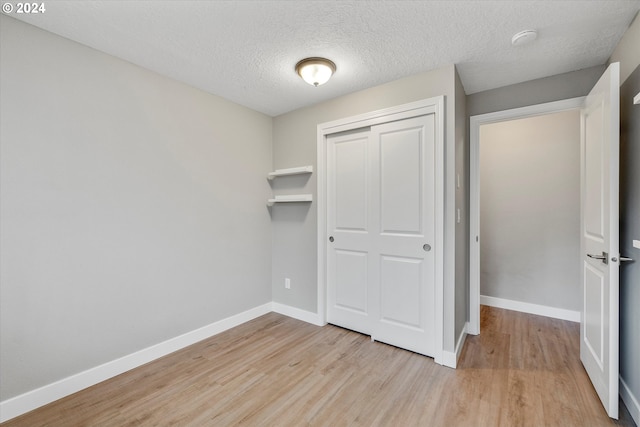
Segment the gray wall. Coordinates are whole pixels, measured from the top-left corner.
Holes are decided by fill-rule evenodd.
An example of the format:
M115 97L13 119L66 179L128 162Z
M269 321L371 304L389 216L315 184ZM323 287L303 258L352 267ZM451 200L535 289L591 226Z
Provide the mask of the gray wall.
M467 97L467 109L470 116L556 101L585 96L595 84L606 68L605 64L585 69L534 80L491 90L472 94Z
M445 329L445 350L453 351L455 336L455 319L456 261L454 212L455 208L455 144L456 90L454 65L413 76L338 98L276 117L273 124L273 147L274 165L275 169L307 165L317 166L316 136L318 124L376 110L445 94L446 125L445 134L447 167L445 221ZM307 205L275 206L272 212L273 226L273 265L272 280L274 301L315 313L317 309L317 221L315 201L311 206ZM275 180L272 185L279 194L292 193L312 193L316 198L316 172L310 177ZM291 278L291 289L284 289L284 277ZM463 278L466 274L466 266L459 266Z
M469 318L469 231L470 227L469 216L469 163L470 153L467 141L468 137L467 114L467 99L459 75L456 69L455 82L456 97L455 112L455 139L456 143L455 160L456 179L455 188L455 207L460 210L460 220L458 224L456 212L455 239L455 322L454 337L458 339Z
M324 122L438 95L446 95L446 185L445 348L451 351L467 317L468 269L468 136L466 128L468 116L585 95L605 68L601 66L465 96L453 66L413 76L290 113L273 119L1 15L1 128L0 285L0 397L1 401L272 300L312 312L316 311L316 205L275 206L270 213L263 204L270 193L316 193L316 175L278 179L271 190L264 177L268 170L316 163L316 125ZM640 358L637 319L623 302L621 316L622 375L639 397L640 380L635 363ZM638 231L628 231L639 216L637 178L623 175L623 250ZM621 291L638 289L637 264L624 270ZM638 151L623 145L624 154L638 164ZM624 65L636 44L618 54ZM634 306L638 306L638 294L623 294ZM626 127L629 136L637 132L637 119ZM292 290L284 290L284 276L292 279ZM456 209L461 208L462 223L455 224ZM461 188L456 190L456 172L461 174Z
M636 262L623 264L620 271L620 375L637 401L640 401L640 309L640 249L633 248L632 241L640 239L640 105L632 104L633 97L640 92L640 13L634 20L614 51L608 63L620 61L621 77L621 96L620 183L620 253L633 258ZM640 409L636 407L636 415ZM636 416L636 423L640 421Z
M458 151L466 146L465 96L453 66L410 77L272 119L268 117L2 15L1 183L2 187L1 258L1 401L273 300L305 310L316 311L316 205L264 206L270 193L316 192L316 175L280 178L269 185L264 177L269 170L316 163L316 125L323 122L438 95L445 95L447 171L445 305L446 326L445 347L451 351L467 317L466 219L466 153ZM463 222L455 226L455 206L462 208ZM455 170L461 173L462 188L455 191ZM292 278L291 290L284 291L283 277Z
M615 62L620 62L620 79L621 83L624 83L634 71L640 62L640 50L638 47L640 43L640 13L638 13L621 39L618 43L609 59L608 64Z
M622 254L633 258L636 262L622 264L620 278L620 374L636 398L640 401L640 250L632 246L632 240L640 240L640 104L633 105L633 97L640 92L640 66L636 66L635 70L621 86L621 109L620 198L620 250ZM640 23L636 24L640 29Z
M271 118L205 93L7 17L1 16L1 139L0 322L1 401L246 310L271 301L270 217L264 203L271 192L265 178L271 167Z
M580 294L580 236L579 232L580 210L580 111L573 110L558 113L484 125L480 128L481 256L481 294L488 296L577 311L581 311Z

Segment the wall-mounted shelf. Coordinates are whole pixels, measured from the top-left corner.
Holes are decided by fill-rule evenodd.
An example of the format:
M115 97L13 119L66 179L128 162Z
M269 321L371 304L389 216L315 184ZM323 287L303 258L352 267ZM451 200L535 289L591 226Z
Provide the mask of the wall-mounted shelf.
M312 202L312 194L300 194L298 195L279 195L274 198L267 200L267 205L272 206L277 203L282 203L305 202Z
M275 178L275 177L291 175L305 174L309 174L313 172L313 166L301 166L303 167L298 167L283 169L279 169L272 172L268 173L267 178L271 180Z

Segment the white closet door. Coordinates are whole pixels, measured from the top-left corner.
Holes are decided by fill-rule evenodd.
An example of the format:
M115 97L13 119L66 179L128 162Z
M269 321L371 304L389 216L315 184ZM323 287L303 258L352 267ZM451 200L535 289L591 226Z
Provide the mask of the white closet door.
M329 238L327 260L328 302L328 322L371 335L373 339L427 355L434 355L434 300L435 278L433 245L435 237L435 114L375 126L368 130L328 138L327 209L328 234Z
M433 248L435 236L435 114L374 126L371 134L373 163L372 176L375 187L372 193L373 205L371 221L375 232L372 247L377 259L377 272L371 281L372 299L372 312L376 315L371 338L423 354L434 355L434 303L435 277Z
M332 135L327 138L327 160L328 164L327 183L328 194L327 203L327 223L329 240L327 262L327 315L329 322L344 327L371 335L369 280L373 272L370 250L372 246L370 212L371 208L370 143L370 131L366 130L344 135Z

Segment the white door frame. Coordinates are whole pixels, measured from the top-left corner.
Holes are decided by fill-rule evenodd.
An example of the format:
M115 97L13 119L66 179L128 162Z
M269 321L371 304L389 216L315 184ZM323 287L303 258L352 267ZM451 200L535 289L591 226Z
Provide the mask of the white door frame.
M444 330L444 181L445 174L444 153L444 95L423 100L320 124L317 128L317 260L317 312L321 324L326 324L327 294L326 268L327 244L327 222L326 201L327 193L326 186L327 148L326 137L331 134L429 114L435 114L436 135L435 140L435 193L436 207L435 211L436 233L435 244L433 245L435 262L435 346L434 359L436 363L443 364Z
M581 108L586 97L578 97L569 99L495 112L472 116L470 118L470 224L469 247L470 252L469 277L469 324L468 333L476 335L480 333L480 214L480 152L479 148L480 138L480 126L487 124L543 115Z

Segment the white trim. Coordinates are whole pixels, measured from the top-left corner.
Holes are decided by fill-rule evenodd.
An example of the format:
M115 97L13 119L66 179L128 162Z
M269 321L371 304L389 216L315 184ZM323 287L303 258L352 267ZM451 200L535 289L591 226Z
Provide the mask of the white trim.
M270 312L272 311L272 303L270 302L229 317L133 353L95 367L15 397L0 402L0 422L6 421L42 406L135 368L215 335Z
M469 333L475 335L480 333L480 243L480 167L479 148L480 126L487 124L536 116L581 108L586 97L579 97L570 99L496 112L478 115L470 117L470 205L469 209L470 221L469 248L470 253L469 268Z
M320 124L317 127L317 235L317 303L319 319L322 324L326 322L326 139L328 135L335 133L428 114L436 113L436 155L435 159L436 191L436 241L434 247L436 284L435 285L435 346L434 359L436 363L443 364L444 350L444 224L445 194L444 190L445 180L445 150L444 129L445 124L444 95L427 99Z
M580 311L569 310L565 309L541 305L494 297L480 295L480 303L484 305L516 311L553 318L575 322L580 322L581 316Z
M623 379L622 377L619 377L619 384L620 396L625 405L634 421L635 421L636 425L640 425L640 404L637 397L633 394L629 387Z
M326 274L327 263L326 262L326 253L327 247L325 239L327 227L326 208L326 166L327 162L326 157L326 136L322 127L318 125L317 130L317 153L316 157L317 161L317 170L316 174L317 178L317 199L316 201L317 215L317 311L321 322L326 323L326 301L327 297Z
M311 312L294 307L279 303L273 302L272 305L272 311L289 317L309 323L314 325L321 326L327 325L326 322L322 322L319 315L316 313Z
M454 369L456 369L457 363L457 359L456 352L453 352L444 350L442 353L442 356L440 364L443 366L448 367Z
M456 360L458 361L460 358L462 350L466 341L467 333L469 326L469 322L466 322L462 330L457 342L456 347Z
M466 341L467 331L469 327L469 322L466 322L458 338L455 349L455 352L443 351L443 365L452 368L456 368L461 355L462 350Z
M439 101L444 99L444 95L396 106L336 120L319 124L317 129L322 131L322 135L327 135L364 127L376 125L392 121L415 117L431 113L433 113L435 106Z

